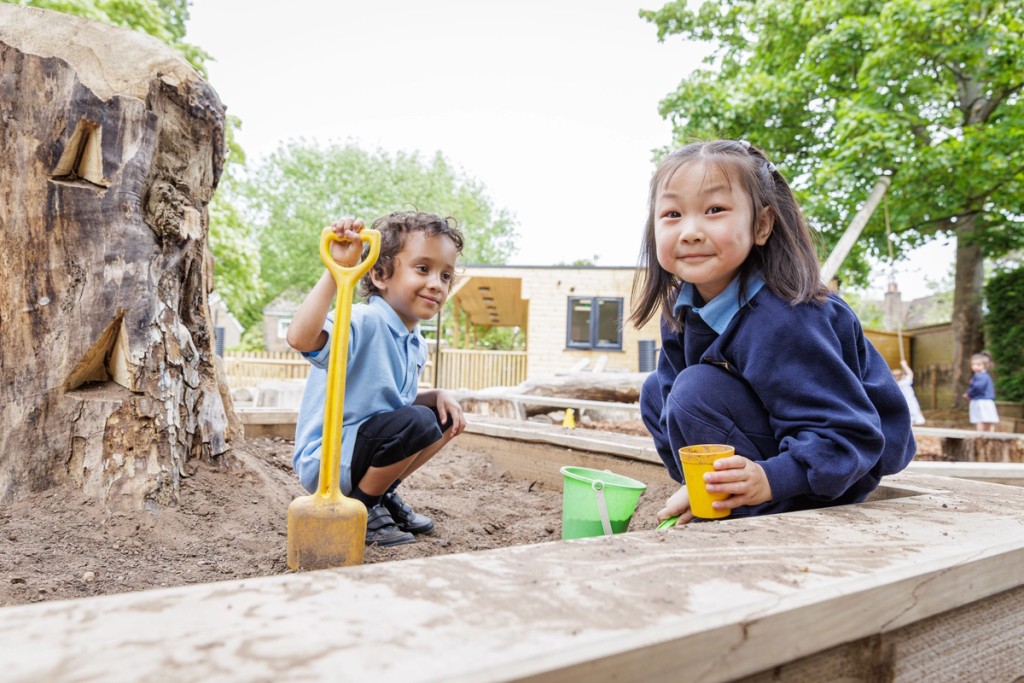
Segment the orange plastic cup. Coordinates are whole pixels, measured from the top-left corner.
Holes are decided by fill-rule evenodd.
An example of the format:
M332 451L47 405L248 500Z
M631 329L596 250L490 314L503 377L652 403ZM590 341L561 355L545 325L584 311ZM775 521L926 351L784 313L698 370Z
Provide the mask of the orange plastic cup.
M728 445L714 444L705 444L684 447L679 449L679 455L688 492L692 514L697 518L714 519L729 517L731 510L717 510L712 507L712 502L727 499L730 494L708 492L703 478L705 473L714 471L713 461L734 455L734 448Z

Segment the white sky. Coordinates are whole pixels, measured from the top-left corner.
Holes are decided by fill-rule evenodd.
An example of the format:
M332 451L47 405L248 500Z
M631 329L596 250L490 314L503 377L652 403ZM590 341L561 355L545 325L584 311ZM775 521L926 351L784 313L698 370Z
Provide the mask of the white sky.
M288 4L263 0L193 0L186 40L210 52L209 79L230 113L243 120L239 141L252 162L272 152L285 140L299 139L356 144L367 150L418 152L427 161L439 150L452 165L484 185L494 206L507 209L517 220L520 239L512 264L546 265L596 257L600 266L636 265L651 171L651 150L671 142L670 127L657 113L658 103L698 64L706 48L671 38L659 44L654 26L637 18L638 9L661 7L660 0L523 0L496 2L473 0L293 0ZM927 294L923 275L897 275L906 299Z

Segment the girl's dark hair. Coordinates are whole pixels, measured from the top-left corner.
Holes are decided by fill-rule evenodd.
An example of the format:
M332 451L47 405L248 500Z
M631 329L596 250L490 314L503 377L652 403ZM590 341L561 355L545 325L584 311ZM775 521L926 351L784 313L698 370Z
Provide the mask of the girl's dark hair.
M381 233L380 251L377 262L360 280L360 294L365 297L381 294L379 290L372 280L372 274L383 280L390 278L394 271L394 259L404 246L408 235L418 231L424 232L427 237L442 235L451 239L460 254L464 245L464 238L455 218L449 217L442 218L434 214L417 211L392 212L378 218L370 226Z
M655 211L658 194L681 167L693 161L714 165L733 182L739 182L751 199L753 220L750 228L752 235L762 211L772 210L772 230L766 244L754 247L740 268L740 304L746 299L746 286L752 274L759 269L767 287L777 295L793 304L825 300L829 289L821 282L820 267L814 237L801 212L791 189L782 175L758 148L746 142L719 140L693 143L672 152L659 165L650 182L648 214L632 293L633 309L629 319L637 328L643 325L659 310L674 329L679 329L681 323L673 319L672 311L680 282L676 276L664 270L658 262L655 235Z

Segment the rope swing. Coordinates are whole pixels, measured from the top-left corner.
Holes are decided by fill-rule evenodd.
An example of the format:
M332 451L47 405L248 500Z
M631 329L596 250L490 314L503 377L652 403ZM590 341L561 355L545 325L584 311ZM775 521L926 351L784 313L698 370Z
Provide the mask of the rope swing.
M889 271L888 284L892 286L898 294L900 291L896 276L895 260L893 250L891 230L887 195L883 199L883 211L886 233L886 238L889 260ZM902 320L903 316L902 299L900 298L898 311L896 317L898 346L901 365L906 361L904 350L903 335L903 325Z

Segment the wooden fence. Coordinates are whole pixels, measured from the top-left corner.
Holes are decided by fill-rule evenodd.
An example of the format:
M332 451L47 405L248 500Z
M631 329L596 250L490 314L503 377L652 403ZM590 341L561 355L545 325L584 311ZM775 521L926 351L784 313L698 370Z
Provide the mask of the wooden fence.
M440 388L477 390L495 386L515 386L525 381L527 373L527 357L524 351L494 351L451 349L443 349L440 358L437 384ZM427 382L434 384L434 367L428 367L423 379ZM432 358L432 363L437 361Z
M244 387L253 387L266 382L275 381L302 380L308 376L310 365L299 353L293 351L271 352L229 352L225 353L223 359L229 387L233 389Z
M493 386L514 386L526 380L526 352L510 351L491 351L443 349L437 373L437 360L432 353L420 384L430 387L434 386L435 374L439 375L436 383L442 388L476 390ZM251 387L267 382L305 379L308 375L310 365L299 353L290 351L277 352L226 352L223 359L230 388Z

